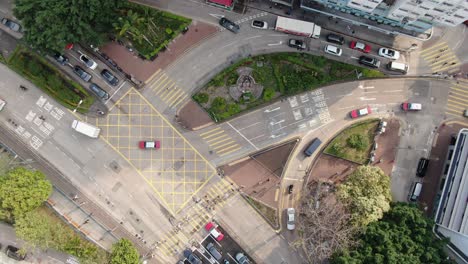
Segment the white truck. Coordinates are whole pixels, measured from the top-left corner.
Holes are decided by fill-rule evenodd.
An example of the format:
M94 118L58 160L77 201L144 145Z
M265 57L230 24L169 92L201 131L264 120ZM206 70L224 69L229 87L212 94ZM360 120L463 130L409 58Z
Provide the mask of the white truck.
M75 119L72 123L72 128L78 132L88 136L92 138L98 138L101 129L97 127L87 123L76 120Z
M305 21L278 16L276 23L275 30L283 32L290 34L308 37L315 38L320 38L321 27L313 23Z

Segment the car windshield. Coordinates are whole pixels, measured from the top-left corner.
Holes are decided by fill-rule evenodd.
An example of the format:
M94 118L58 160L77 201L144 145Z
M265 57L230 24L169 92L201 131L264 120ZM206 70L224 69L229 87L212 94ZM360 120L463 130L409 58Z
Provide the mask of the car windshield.
M254 21L253 23L255 26L262 27L264 26L264 23L261 21Z
M395 52L392 50L387 50L387 54L391 56L394 56Z

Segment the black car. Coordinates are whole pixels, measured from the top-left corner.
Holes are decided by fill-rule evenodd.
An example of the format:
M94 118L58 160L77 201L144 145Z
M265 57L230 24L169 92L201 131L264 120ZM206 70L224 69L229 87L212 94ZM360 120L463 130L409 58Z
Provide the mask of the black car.
M289 47L296 48L299 50L302 50L306 49L306 43L305 45L304 41L296 39L289 39L288 44Z
M18 261L24 260L26 257L26 255L22 255L19 253L19 249L13 246L9 245L8 245L6 249L6 252L7 256Z
M234 33L238 33L240 29L240 26L229 20L223 17L223 18L220 19L219 22L220 25Z
M191 250L187 249L183 252L185 259L186 257L189 262L189 263L194 264L202 264L202 261L194 254L193 254Z
M288 186L288 194L292 194L293 192L293 185L292 184Z
M66 65L68 63L69 59L65 56L59 53L55 53L54 56L53 56L56 61L62 65Z
M14 22L13 21L6 18L2 18L1 23L8 27L9 28L14 31L19 32L21 31L21 27L18 23Z
M74 69L74 73L80 77L83 80L87 82L89 82L91 80L92 76L82 68L79 66L74 66L73 71Z
M345 41L344 39L345 38L341 36L336 34L328 34L326 38L328 42L333 43L340 45L343 45Z
M359 59L359 63L373 68L379 68L380 66L380 61L374 58L369 57L365 56L361 56Z
M429 159L424 158L420 158L420 160L419 160L416 172L416 175L419 177L424 177L427 171L427 170L429 163Z
M113 86L116 86L119 82L118 78L113 75L109 70L105 69L101 72L102 77L106 80L106 82Z
M90 87L89 87L91 91L95 93L100 99L105 100L109 99L110 96L109 95L106 91L96 84L95 83L91 83Z

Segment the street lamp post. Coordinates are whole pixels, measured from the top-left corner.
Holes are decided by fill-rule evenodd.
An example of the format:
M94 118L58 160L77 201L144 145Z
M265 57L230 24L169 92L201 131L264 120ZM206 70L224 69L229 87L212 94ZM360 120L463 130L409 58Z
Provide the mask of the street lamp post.
M80 100L77 105L75 109L74 108L73 112L74 114L83 102L83 100Z

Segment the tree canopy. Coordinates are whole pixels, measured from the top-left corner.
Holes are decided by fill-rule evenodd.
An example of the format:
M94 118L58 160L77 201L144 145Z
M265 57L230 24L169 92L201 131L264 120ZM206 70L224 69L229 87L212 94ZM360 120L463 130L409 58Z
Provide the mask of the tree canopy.
M337 253L331 259L331 264L361 264L372 263L376 264L391 263L401 263L412 264L425 263L438 264L453 263L447 257L443 249L446 241L437 239L432 232L433 221L423 215L422 211L415 206L403 203L397 203L388 211L380 221L370 223L359 237L360 241L359 246L351 250Z
M371 222L376 221L382 217L384 212L388 211L390 208L391 197L390 190L390 179L380 168L371 166L360 166L347 178L345 182L338 187L338 197L346 205L351 214L351 222L358 226L365 226Z
M118 241L120 242L115 243L112 248L111 259L110 263L113 264L138 264L139 262L139 254L137 250L132 243L132 242L126 239L122 239Z
M10 171L4 176L0 178L0 216L6 220L11 221L15 218L40 206L48 198L51 193L52 189L50 182L46 179L44 174L39 171L31 171L21 167L19 167Z
M99 44L103 41L101 33L105 33L112 25L116 18L115 10L122 6L124 2L123 0L90 0L74 1L52 0L15 0L14 15L21 20L23 28L25 28L25 40L35 48L43 50L52 50L59 51L63 50L68 43L84 42L90 44Z

